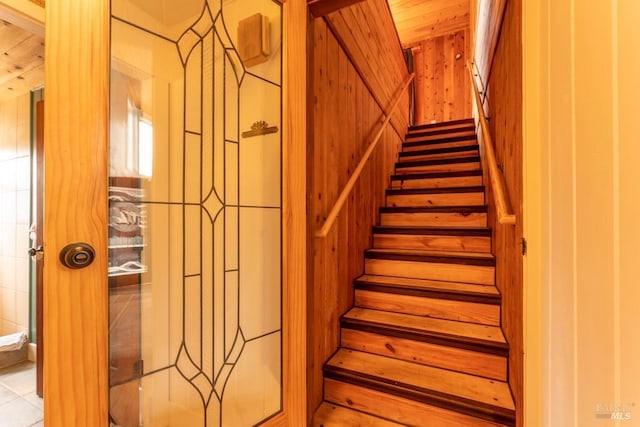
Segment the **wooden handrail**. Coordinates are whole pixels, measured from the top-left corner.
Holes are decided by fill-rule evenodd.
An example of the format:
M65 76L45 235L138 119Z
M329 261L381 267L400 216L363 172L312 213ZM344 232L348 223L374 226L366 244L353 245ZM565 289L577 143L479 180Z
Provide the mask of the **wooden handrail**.
M360 175L383 133L392 116L395 111L404 91L414 78L415 74L413 72L401 86L395 99L381 124L372 141L363 155L355 170L354 170L327 217L323 225L315 234L316 237L323 238L327 236L349 195Z
M483 140L485 156L483 156L483 162L488 169L490 182L491 182L493 197L497 212L497 219L500 224L516 224L516 216L511 211L506 200L504 178L497 165L494 148L483 106L482 99L475 80L471 62L467 62L467 66L476 101L479 119L483 135Z

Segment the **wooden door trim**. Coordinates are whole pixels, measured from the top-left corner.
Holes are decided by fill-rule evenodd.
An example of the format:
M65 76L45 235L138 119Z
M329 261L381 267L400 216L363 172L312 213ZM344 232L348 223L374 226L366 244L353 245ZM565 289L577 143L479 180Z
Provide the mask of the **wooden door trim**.
M306 0L288 0L283 5L283 146L282 175L283 213L282 217L283 261L283 376L283 397L284 410L280 417L275 418L267 425L290 426L303 426L307 424L306 353L307 304L306 241L306 139L307 47L307 24L308 14Z
M37 248L43 244L43 236L44 222L43 213L44 191L44 178L43 174L44 170L44 101L41 100L36 103L35 108L36 127L35 150L36 173L35 180L35 187L34 191L36 200L35 222L36 226L36 239L33 243L33 247ZM35 273L36 277L35 281L36 303L36 342L37 346L36 367L36 392L38 396L43 397L43 372L44 350L43 323L43 260L35 256Z
M45 85L47 92L45 111L45 216L44 239L45 252L44 283L44 339L46 343L44 365L44 390L45 426L56 427L79 425L104 426L108 425L107 246L107 168L109 61L109 0L59 0L46 3ZM96 249L96 258L92 265L80 270L66 269L58 260L59 251L68 243L80 241L90 243Z

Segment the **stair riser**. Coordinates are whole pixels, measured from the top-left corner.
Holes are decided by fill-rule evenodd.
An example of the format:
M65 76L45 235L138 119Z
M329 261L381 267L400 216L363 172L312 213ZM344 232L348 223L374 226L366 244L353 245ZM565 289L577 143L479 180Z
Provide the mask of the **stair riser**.
M458 152L448 153L444 153L412 155L399 156L399 162L401 163L411 161L433 160L446 159L458 158L465 157L478 156L479 153L477 148L467 150Z
M393 179L391 182L391 188L396 189L404 189L423 188L427 189L438 188L456 187L475 186L483 186L483 177L479 175L477 176L455 177L439 178L417 179Z
M475 140L472 139L466 139L458 141L432 142L427 141L423 144L409 145L406 144L402 145L402 152L408 153L418 151L437 149L452 148L456 147L467 146Z
M430 173L445 172L468 171L476 171L480 170L480 162L468 162L466 163L451 163L432 165L420 165L410 166L396 167L396 174L399 175L417 173Z
M432 236L428 235L394 234L374 234L374 248L402 249L433 250L479 252L491 252L491 237L462 236L444 236L438 235Z
M505 357L464 349L401 338L387 336L375 333L343 328L341 332L341 343L343 347L378 354L389 357L418 363L503 381L507 381L507 361Z
M428 135L422 135L422 136L418 133L412 133L406 136L405 140L406 142L427 141L435 141L441 139L460 137L471 137L475 136L475 132L472 130L452 130L449 132L443 133L437 134L439 133Z
M482 206L485 204L483 191L473 193L455 193L429 194L389 195L386 199L386 207L425 207L448 206Z
M416 296L364 290L355 290L355 305L358 307L421 316L495 326L500 325L500 306L496 305L462 301L456 301L434 298L428 298Z
M494 285L495 269L491 266L484 266L456 264L397 260L381 259L365 259L365 274L393 276L446 281L475 284Z
M464 226L487 227L487 213L472 213L468 214L454 213L382 213L380 216L380 223L384 226Z
M416 420L430 420L427 425L441 427L500 427L504 425L435 406L359 386L325 378L324 383L324 398L329 402L351 408L373 415L386 418L410 426L416 425Z

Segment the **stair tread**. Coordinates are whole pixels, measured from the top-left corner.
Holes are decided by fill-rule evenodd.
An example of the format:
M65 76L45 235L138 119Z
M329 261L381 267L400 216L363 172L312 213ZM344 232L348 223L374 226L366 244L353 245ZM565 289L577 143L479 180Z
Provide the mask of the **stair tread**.
M507 383L462 373L414 363L369 353L340 348L325 365L325 374L348 377L367 383L375 383L379 386L388 386L388 392L394 394L406 391L450 403L474 407L481 407L488 412L496 412L506 417L513 417L515 409L510 390Z
M466 118L464 119L445 121L441 122L410 126L408 129L410 132L414 130L431 129L435 129L443 127L458 125L474 125L475 127L475 122L473 118Z
M442 319L364 308L354 307L343 316L343 321L353 321L385 326L397 329L458 339L463 339L481 342L504 349L508 348L506 341L500 327Z
M480 161L480 156L468 156L470 157L465 157L445 159L423 160L410 161L398 162L395 164L396 169L401 168L406 168L420 166L431 166L453 164L476 163Z
M468 151L475 151L479 150L479 146L476 142L472 144L452 147L436 148L403 152L399 152L399 157L403 158L406 157L424 156L428 155L456 153Z
M316 411L313 422L313 427L359 427L363 426L380 427L403 427L404 425L390 421L371 415L341 406L323 402Z
M475 137L477 136L475 127L471 126L455 126L453 127L444 127L439 129L423 130L413 131L405 134L404 142L413 142L413 140L420 139L432 140L441 139L461 137Z
M442 300L476 303L488 305L501 305L501 295L495 285L458 282L454 281L444 281L411 277L390 276L381 274L365 274L354 280L354 290L362 292L373 292L391 295L397 295Z
M379 284L368 282L357 282L354 289L358 292L373 292L386 295L390 297L394 295L401 297L414 297L431 300L464 302L497 306L501 304L501 298L500 294L477 292L472 289L462 289L453 287L421 286L411 286L406 284L392 283L385 283ZM479 284L476 286L481 286L488 287L493 285ZM458 283L456 282L441 282L444 283ZM468 284L472 286L475 284Z
M374 248L366 250L367 253L394 254L394 253L406 255L429 256L456 257L466 258L487 259L493 260L494 256L488 253L474 252L450 251L428 250L400 249L379 249Z
M456 137L463 136L476 136L476 132L474 127L471 126L461 127L443 128L439 130L431 130L411 132L405 136L405 141L409 142L410 139L421 138L428 138L432 140Z
M491 253L432 250L399 249L373 248L365 251L365 259L380 259L440 263L461 264L492 267L495 266L495 258Z
M380 207L380 213L487 213L487 206L475 206L424 206L418 207L410 206L388 207Z
M431 235L454 236L466 236L487 237L491 237L491 230L487 227L457 226L374 226L373 229L374 234L414 235Z
M416 147L423 146L427 147L428 146L466 141L477 141L477 135L474 133L470 133L467 135L463 135L451 136L447 137L444 135L439 138L433 138L429 139L429 135L423 135L417 134L408 136L413 140L405 140L402 144L402 149ZM426 139L419 139L424 138Z
M439 172L424 173L424 172L401 174L403 175L392 175L390 180L400 180L402 181L409 180L430 179L443 178L468 177L475 176L482 176L482 170L470 170L468 171L461 171Z
M365 274L355 279L355 284L366 284L388 286L408 287L413 288L444 291L449 292L457 292L478 295L494 296L499 297L500 293L494 285L487 285L452 282L413 278Z
M450 187L428 188L416 188L402 189L394 188L385 190L387 195L409 195L432 194L462 193L476 193L485 191L485 186L464 186L462 187Z

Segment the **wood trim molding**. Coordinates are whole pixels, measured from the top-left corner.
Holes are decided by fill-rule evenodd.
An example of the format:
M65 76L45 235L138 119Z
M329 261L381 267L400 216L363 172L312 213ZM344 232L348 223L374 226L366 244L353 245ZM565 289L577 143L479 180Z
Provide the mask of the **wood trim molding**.
M307 371L307 266L306 169L306 160L307 110L298 106L307 106L307 25L308 13L306 0L287 0L283 5L283 66L284 70L283 99L283 214L282 218L283 242L283 335L284 416L280 421L274 418L274 425L293 426L302 426L307 424L307 389L306 385Z
M364 0L308 0L308 6L311 13L315 18L319 18L343 8L360 2Z

